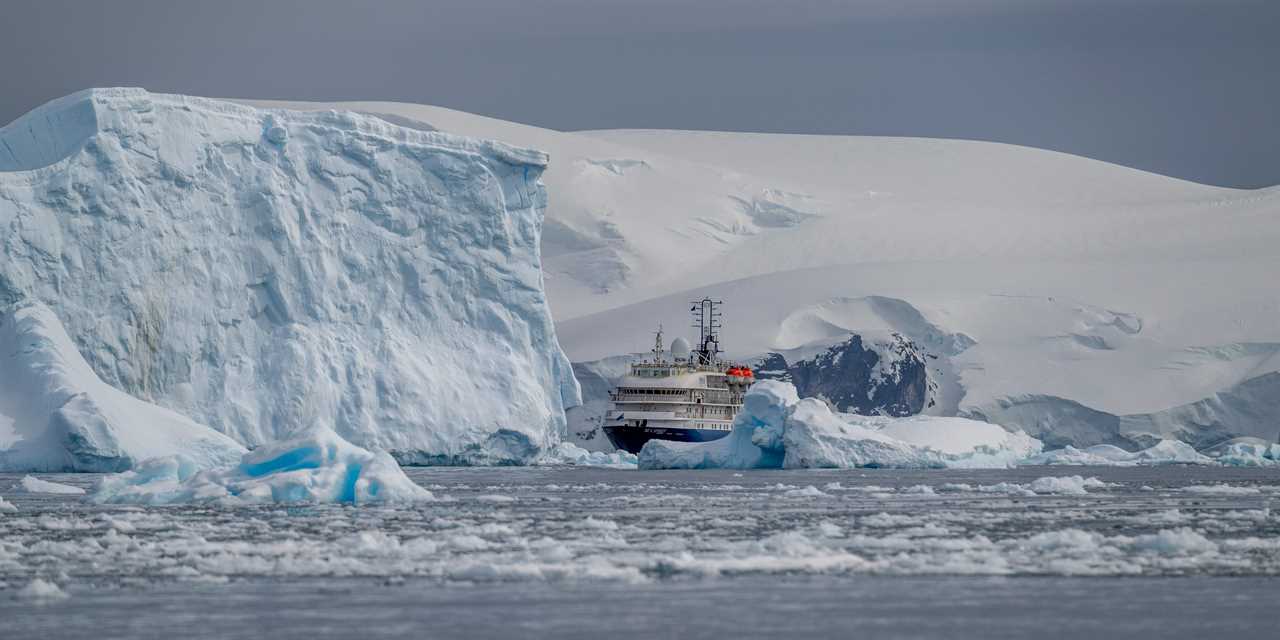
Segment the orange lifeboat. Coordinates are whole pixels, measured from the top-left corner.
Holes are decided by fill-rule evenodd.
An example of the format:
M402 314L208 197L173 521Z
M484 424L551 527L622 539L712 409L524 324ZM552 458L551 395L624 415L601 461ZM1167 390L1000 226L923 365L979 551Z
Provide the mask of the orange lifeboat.
M749 379L754 379L754 374L752 370L748 368L741 369L743 376Z

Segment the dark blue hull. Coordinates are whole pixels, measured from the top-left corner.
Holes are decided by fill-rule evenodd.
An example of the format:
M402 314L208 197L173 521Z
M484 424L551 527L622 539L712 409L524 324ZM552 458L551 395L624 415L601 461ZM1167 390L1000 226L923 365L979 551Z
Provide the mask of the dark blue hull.
M654 439L687 442L706 442L716 440L727 436L731 431L704 429L687 429L652 427L626 426L604 426L603 430L613 445L618 449L624 450L637 455L647 441Z

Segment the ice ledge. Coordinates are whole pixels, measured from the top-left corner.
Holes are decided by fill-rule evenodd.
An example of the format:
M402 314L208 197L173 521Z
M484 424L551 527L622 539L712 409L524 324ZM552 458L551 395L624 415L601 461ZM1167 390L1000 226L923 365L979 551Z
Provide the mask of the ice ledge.
M407 128L373 116L347 111L295 111L284 109L264 109L222 100L173 94L152 93L140 88L117 87L85 89L45 103L0 129L0 172L22 172L33 171L56 164L80 150L91 137L104 130L116 129L132 119L128 114L145 114L160 106L217 114L222 117L260 120L266 115L279 120L277 125L287 132L287 125L309 126L350 131L399 143L487 155L514 165L530 165L540 170L548 164L548 156L542 152L501 143L440 132ZM275 134L269 128L264 133L269 139Z

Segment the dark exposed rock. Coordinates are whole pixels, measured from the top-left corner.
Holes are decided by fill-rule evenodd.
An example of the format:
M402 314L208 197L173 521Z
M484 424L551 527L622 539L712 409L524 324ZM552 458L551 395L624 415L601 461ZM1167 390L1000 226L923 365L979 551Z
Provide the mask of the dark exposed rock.
M780 353L770 353L757 363L757 377L792 382L801 397L820 397L840 412L900 417L917 414L933 404L934 385L927 375L926 353L912 341L894 332L888 341L864 344L862 336L854 335L813 358L790 363Z

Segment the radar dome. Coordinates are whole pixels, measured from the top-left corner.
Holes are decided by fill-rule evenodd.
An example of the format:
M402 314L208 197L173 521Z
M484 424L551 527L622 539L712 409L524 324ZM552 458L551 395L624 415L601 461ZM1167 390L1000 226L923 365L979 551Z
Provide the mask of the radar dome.
M686 339L679 337L672 341L670 349L672 357L676 359L688 359L690 355L690 346Z

